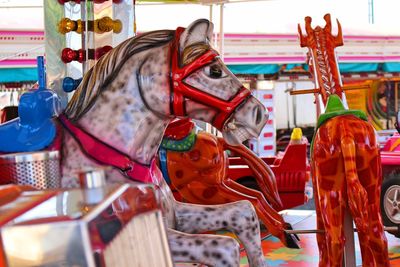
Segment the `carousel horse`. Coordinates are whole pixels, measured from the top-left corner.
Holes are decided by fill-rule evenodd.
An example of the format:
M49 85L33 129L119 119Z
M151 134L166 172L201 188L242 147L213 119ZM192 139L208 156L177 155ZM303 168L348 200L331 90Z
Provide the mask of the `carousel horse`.
M227 144L224 140L206 132L201 131L197 133L194 123L189 119L179 119L170 123L165 131L158 155L160 166L164 177L174 194L188 203L213 205L227 203L242 200L249 200L255 208L258 216L270 232L281 240L284 245L293 248L300 248L294 236L286 235L285 229L291 229L290 224L284 222L283 218L274 208L281 209L282 205L278 192L275 177L271 169L251 151L243 145L233 146ZM228 158L226 150L233 152L243 158L253 172L261 192L246 187L230 179L227 175Z
M222 132L225 140L232 145L239 145L248 138L257 137L266 123L267 115L265 108L239 81L225 66L215 50L210 46L213 29L213 24L206 20L197 20L186 29L180 27L175 31L166 30L150 32L125 41L101 58L92 69L87 72L64 112L58 116L57 125L48 124L48 118L54 115L51 108L45 110L45 124L35 124L35 129L43 127L43 131L35 130L30 138L24 133L31 128L20 125L25 119L11 121L3 130L14 136L7 146L0 144L0 151L12 153L16 142L24 149L26 142L21 142L21 138L28 138L30 143L39 145L25 147L32 150L45 149L57 149L61 151L62 182L65 187L78 186L76 173L85 169L106 166L112 167L106 174L109 182L133 181L153 183L160 195L161 207L168 228L167 232L172 256L175 262L201 263L210 266L239 266L239 245L235 239L224 236L199 234L208 231L226 229L234 232L245 248L250 266L256 267L267 266L261 249L260 230L257 215L250 201L240 201L232 203L210 206L181 203L175 200L156 163L155 158L165 129L174 117L188 117L211 123ZM34 121L33 115L37 110L37 105L28 105L32 115L25 115ZM58 129L55 140L51 142L54 129Z
M301 27L298 25L301 47L309 47L309 65L322 101L325 106L325 112L319 116L317 126L312 145L312 177L313 181L317 216L317 228L324 231L324 233L318 233L317 238L320 254L320 267L327 267L342 266L345 240L343 223L346 210L349 210L357 228L362 256L363 266L371 266L378 267L389 266L387 243L383 228L380 212L381 170L379 151L374 129L363 112L346 108L345 95L343 91L337 62L334 51L335 47L343 45L341 26L338 21L338 36L331 35L331 23L330 14L324 16L327 25L323 28L319 27L311 28L311 17L305 17L305 27L307 35L302 35Z

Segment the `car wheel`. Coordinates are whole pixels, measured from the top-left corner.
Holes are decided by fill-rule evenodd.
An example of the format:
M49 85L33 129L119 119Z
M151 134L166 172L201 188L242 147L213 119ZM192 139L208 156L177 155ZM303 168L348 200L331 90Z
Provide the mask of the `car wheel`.
M400 225L400 176L392 176L392 177L385 179L382 184L381 195L381 209L382 219L385 226L396 226ZM400 233L393 233L396 237L400 237Z

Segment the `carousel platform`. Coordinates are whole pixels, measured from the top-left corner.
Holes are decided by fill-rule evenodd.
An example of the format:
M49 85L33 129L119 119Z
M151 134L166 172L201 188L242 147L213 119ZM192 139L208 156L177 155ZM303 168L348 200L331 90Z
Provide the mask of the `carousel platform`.
M300 236L301 249L290 249L282 246L282 245L277 238L271 236L264 230L262 233L264 239L262 243L264 255L269 267L318 267L318 249L315 234L304 234ZM282 212L284 215L285 221L291 223L294 229L315 229L316 219L315 210L287 210ZM400 267L400 239L386 232L386 234L388 241L390 262L392 267ZM357 266L362 266L360 249L358 245L358 241L357 234L355 234L356 252L356 260ZM242 252L241 263L240 267L248 267L247 259L243 250Z
M266 230L262 230L262 236L263 240L262 245L266 261L269 267L318 267L319 256L318 255L318 249L315 234L304 234L300 236L301 239L300 244L302 249L292 249L284 247L277 238L273 237ZM315 210L295 210L285 210L279 213L283 214L285 221L291 223L294 229L304 230L315 229L316 227L316 217ZM386 232L386 234L388 241L390 264L391 267L400 267L400 239ZM359 248L357 235L355 232L355 237L356 263L357 267L361 267L362 265L360 248ZM245 252L242 248L240 267L249 267ZM177 267L184 267L193 266L203 267L203 265L191 264L177 264ZM220 234L234 236L225 232L217 232Z

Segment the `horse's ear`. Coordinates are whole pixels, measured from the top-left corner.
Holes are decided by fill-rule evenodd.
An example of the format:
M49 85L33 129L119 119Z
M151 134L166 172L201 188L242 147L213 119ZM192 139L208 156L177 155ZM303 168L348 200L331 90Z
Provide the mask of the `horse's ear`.
M200 19L195 21L190 25L190 26L185 29L180 38L179 44L180 48L180 53L182 53L183 52L185 48L197 43L202 44L206 44L210 43L212 38L213 32L213 23L206 19Z

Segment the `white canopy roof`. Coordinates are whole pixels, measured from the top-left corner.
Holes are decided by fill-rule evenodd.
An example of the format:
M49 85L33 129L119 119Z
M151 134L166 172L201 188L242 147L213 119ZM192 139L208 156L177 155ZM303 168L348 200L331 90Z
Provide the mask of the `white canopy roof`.
M224 6L224 32L237 33L269 33L296 34L297 28L297 23L302 23L305 16L311 16L315 22L314 25L323 24L323 14L331 13L333 19L338 17L342 24L345 34L356 35L400 35L400 17L397 13L400 9L400 1L396 0L374 1L374 24L369 24L369 11L368 1L364 0L310 0L306 1L292 0L266 1L255 1L233 0L228 1L212 0L182 0L177 2L187 3L192 2L204 3L217 2L230 2ZM169 5L138 5L136 9L138 30L143 32L163 28L175 28L179 26L186 26L198 18L210 18L210 7L205 5L180 5L173 4ZM43 29L43 0L0 0L0 29ZM213 16L218 24L219 9L214 8ZM155 1L138 1L144 3Z

